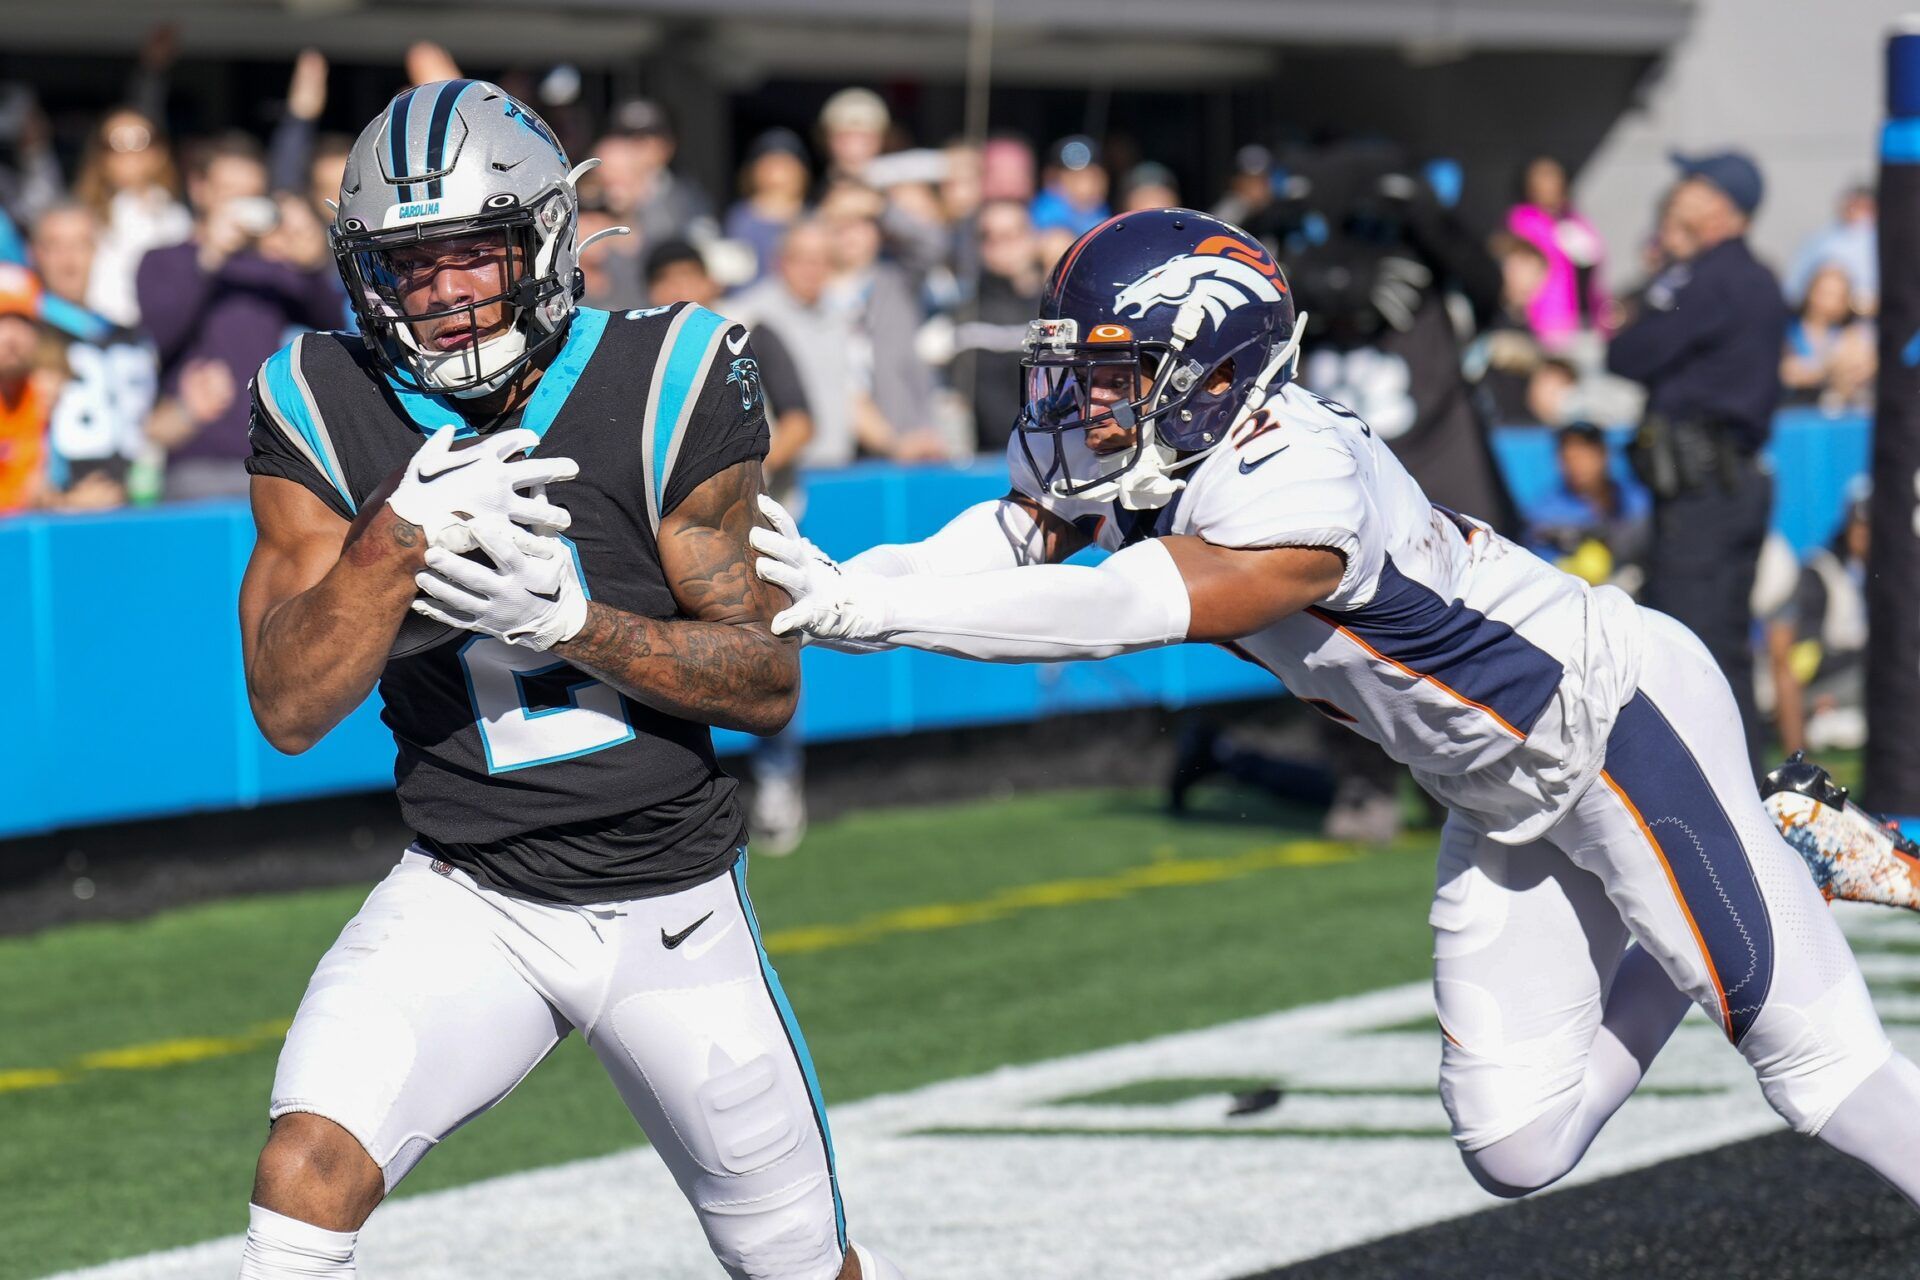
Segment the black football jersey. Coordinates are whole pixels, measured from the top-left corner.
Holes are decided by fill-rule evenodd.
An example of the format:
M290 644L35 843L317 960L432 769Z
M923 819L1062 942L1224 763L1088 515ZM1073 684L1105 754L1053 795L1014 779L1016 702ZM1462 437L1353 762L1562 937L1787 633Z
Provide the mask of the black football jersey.
M708 727L649 709L552 655L457 631L443 644L388 663L378 686L397 746L396 783L403 814L428 848L494 887L525 896L574 904L670 893L721 871L745 838L735 781L717 766ZM568 533L590 598L639 615L666 619L679 611L660 565L656 536L660 520L701 483L729 466L765 456L769 437L747 330L701 307L685 305L620 313L583 309L515 422L541 436L534 453L574 458L580 475L548 491L573 517ZM442 424L473 432L453 400L403 390L379 370L356 334L312 333L296 338L263 365L253 384L250 472L299 482L346 519Z

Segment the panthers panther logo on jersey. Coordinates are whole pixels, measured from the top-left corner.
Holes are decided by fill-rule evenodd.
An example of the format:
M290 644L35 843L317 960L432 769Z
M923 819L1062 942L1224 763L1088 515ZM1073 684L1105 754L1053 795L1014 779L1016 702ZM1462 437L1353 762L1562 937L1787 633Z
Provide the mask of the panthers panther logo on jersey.
M742 357L731 361L726 382L730 385L737 385L743 412L750 412L762 399L761 377L754 357Z

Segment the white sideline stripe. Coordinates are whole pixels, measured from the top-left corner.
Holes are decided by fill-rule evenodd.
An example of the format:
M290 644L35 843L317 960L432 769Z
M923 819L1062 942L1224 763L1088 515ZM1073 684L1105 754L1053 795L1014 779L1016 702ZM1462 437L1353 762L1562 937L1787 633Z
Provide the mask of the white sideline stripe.
M916 1136L926 1129L1023 1127L1233 1128L1217 1098L1150 1106L1051 1107L1053 1100L1158 1077L1280 1077L1297 1084L1420 1087L1421 1098L1291 1096L1253 1127L1446 1128L1436 1092L1438 1037L1425 1033L1356 1034L1430 1014L1430 991L1424 982L1072 1057L1015 1067L841 1106L831 1112L852 1234L892 1255L915 1280L952 1280L1043 1273L1053 1280L1226 1280L1500 1204L1470 1182L1448 1140L1427 1138ZM362 1236L361 1275L428 1280L547 1275L711 1280L718 1272L697 1226L660 1162L645 1148L399 1200L379 1210ZM1696 1010L1657 1061L1648 1084L1722 1089L1704 1096L1638 1096L1612 1121L1567 1186L1783 1128L1762 1100L1748 1067ZM236 1272L240 1236L63 1274L58 1280L225 1280ZM1899 936L1887 914L1840 910L1854 935ZM1874 956L1876 976L1920 979L1920 956ZM1920 1028L1890 1028L1903 1050L1920 1055Z

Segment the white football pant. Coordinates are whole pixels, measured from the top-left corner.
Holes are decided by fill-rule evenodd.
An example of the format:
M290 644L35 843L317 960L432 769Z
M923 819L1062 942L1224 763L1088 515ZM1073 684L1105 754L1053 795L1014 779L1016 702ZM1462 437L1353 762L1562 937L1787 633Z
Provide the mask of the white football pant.
M273 1088L271 1116L303 1111L329 1118L353 1135L381 1168L390 1191L440 1139L503 1099L574 1028L580 1029L692 1205L722 1266L737 1280L830 1280L840 1272L847 1242L827 1124L805 1043L760 941L746 889L744 854L727 874L671 895L589 906L539 903L498 893L415 848L407 852L320 961L283 1047Z
M1610 735L1604 772L1564 819L1533 844L1494 843L1457 813L1444 828L1434 906L1436 1006L1444 1037L1440 1085L1457 1140L1477 1178L1502 1194L1531 1190L1569 1171L1685 1012L1686 997L1702 1006L1754 1068L1767 1101L1800 1133L1817 1134L1837 1107L1893 1054L1850 949L1802 862L1772 827L1757 793L1738 712L1725 679L1692 632L1664 615L1645 610L1647 645L1639 688Z

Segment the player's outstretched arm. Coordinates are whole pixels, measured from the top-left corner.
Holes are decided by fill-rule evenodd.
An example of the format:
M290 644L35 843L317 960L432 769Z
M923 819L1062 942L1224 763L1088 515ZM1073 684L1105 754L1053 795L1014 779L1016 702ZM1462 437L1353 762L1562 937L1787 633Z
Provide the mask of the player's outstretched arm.
M385 503L370 505L351 526L299 483L273 476L254 476L250 487L258 539L242 582L239 608L249 700L260 730L277 749L292 754L308 749L364 699L378 678L415 589L414 576L423 566L427 541L419 527L401 518Z
M867 574L809 575L775 556L762 556L755 570L793 595L794 604L773 620L776 633L800 631L828 641L893 644L987 661L1022 662L1099 658L1186 641L1222 641L1247 636L1334 593L1346 567L1339 553L1317 548L1226 549L1189 536L1154 539L1124 549L1097 566L1041 565L948 578L916 576L889 579Z
M1063 561L1086 546L1090 538L1074 526L1016 489L998 500L980 503L963 510L932 536L914 543L877 545L845 561L845 570L895 577L913 574L949 576ZM779 519L774 517L775 530L783 532Z
M762 487L760 463L751 460L722 470L702 483L663 519L658 539L662 569L685 617L655 620L590 601L586 622L575 636L554 646L552 652L646 705L697 722L761 734L777 733L791 719L800 686L797 640L774 636L769 625L786 600L754 574L747 536L756 519Z

